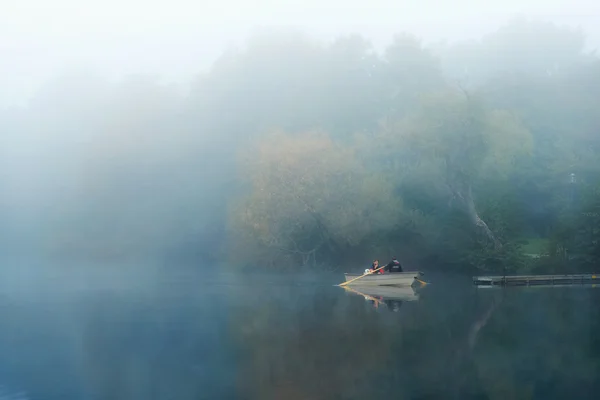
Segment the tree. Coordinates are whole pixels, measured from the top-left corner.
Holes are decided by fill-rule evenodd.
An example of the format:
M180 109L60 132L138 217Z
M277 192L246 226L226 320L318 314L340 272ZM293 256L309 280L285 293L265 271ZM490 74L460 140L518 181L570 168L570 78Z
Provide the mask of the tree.
M339 37L326 49L324 74L320 80L320 100L315 101L314 105L321 105L321 119L323 127L335 137L351 138L353 133L370 131L376 127L377 121L383 111L383 98L386 88L381 69L382 65L381 60L369 41L358 35Z
M498 74L505 71L524 72L532 76L550 75L567 70L580 61L585 43L585 37L582 31L555 25L555 23L518 18L513 20L496 31L482 38L482 47L486 53L489 67Z
M477 211L474 196L474 188L484 180L493 177L508 177L513 170L519 158L528 154L532 145L531 136L514 115L506 111L486 109L482 101L477 97L464 92L453 91L438 93L425 98L415 113L391 126L384 127L383 140L391 156L402 161L401 167L397 166L391 174L398 176L397 171L401 168L403 172L399 181L417 176L432 189L431 195L440 196L448 200L448 204L455 206L466 214L474 227L498 248L502 245Z
M502 27L478 40L438 45L436 51L441 57L445 74L452 80L458 80L465 84L480 87L499 77L525 77L529 78L552 77L570 70L575 67L588 57L584 54L585 36L581 30L560 26L550 22L518 18L510 21Z
M254 149L246 153L246 160L242 165L250 192L232 210L230 222L232 232L246 257L254 251L254 258L263 263L272 264L283 261L289 264L314 265L318 260L317 255L338 255L346 249L358 246L371 235L380 231L390 231L398 220L401 207L401 201L393 196L389 187L383 180L366 172L351 148L338 145L323 133L309 133L299 136L294 136L278 133L266 137L259 141Z
M324 76L326 69L324 46L300 33L276 30L254 35L248 42L245 49L231 52L217 61L208 75L204 76L195 86L192 92L192 102L197 111L205 114L212 131L238 139L243 139L250 135L274 129L284 129L291 132L308 130L317 127L322 120L323 104L322 106Z
M384 97L385 113L389 115L403 116L413 109L413 105L422 94L436 91L444 88L445 84L439 59L428 50L423 47L419 39L412 35L404 33L395 36L391 45L385 50L380 74L387 90Z

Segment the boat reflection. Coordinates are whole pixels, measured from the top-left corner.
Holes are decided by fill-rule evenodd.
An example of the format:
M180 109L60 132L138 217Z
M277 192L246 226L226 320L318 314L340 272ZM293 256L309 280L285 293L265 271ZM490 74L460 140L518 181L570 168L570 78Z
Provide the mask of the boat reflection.
M371 301L374 307L385 306L390 310L394 312L398 312L404 301L415 301L419 299L419 293L412 287L380 286L352 286L354 287L342 286L346 291L356 295L363 296L367 301Z

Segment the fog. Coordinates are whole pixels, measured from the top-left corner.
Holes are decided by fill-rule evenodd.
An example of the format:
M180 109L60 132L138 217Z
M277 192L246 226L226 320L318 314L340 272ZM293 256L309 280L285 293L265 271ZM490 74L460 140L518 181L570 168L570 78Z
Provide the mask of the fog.
M226 1L208 6L180 0L169 2L108 1L91 4L60 0L51 3L26 1L3 5L0 14L0 80L1 244L4 254L37 255L43 259L114 262L139 258L168 259L175 263L224 260L247 265L327 266L333 261L387 257L400 250L414 267L430 262L444 253L445 262L468 263L466 270L491 268L489 258L477 256L483 238L493 244L494 259L522 266L526 243L543 239L545 250L563 229L579 230L586 222L563 218L573 208L592 210L596 198L591 194L598 177L594 156L597 94L598 59L593 51L600 42L597 29L598 6L588 1L552 1L484 3L464 0L449 7L444 2L404 3L378 0L373 3L259 2L251 5ZM432 121L441 116L454 125L449 109L480 122L472 131L436 128ZM575 172L579 184L565 201L565 181ZM502 197L504 208L494 205Z
M600 263L600 57L599 5L591 1L417 2L375 0L369 3L274 2L196 4L191 1L152 2L108 0L91 4L65 0L49 2L24 0L0 5L0 312L0 398L64 399L233 398L263 399L404 398L591 398L598 390L598 289L581 287L506 289L472 287L470 277L476 274L594 273ZM391 289L391 297L335 287L344 272L362 272L375 258L384 263L396 255L406 271L421 270L430 285Z
M243 45L248 34L261 27L280 26L294 26L320 39L329 40L342 34L359 33L369 38L379 49L389 43L391 35L399 31L410 31L430 43L441 40L456 41L478 38L495 30L508 19L518 15L524 15L584 29L589 39L587 45L595 49L600 43L600 29L595 22L600 16L600 7L592 0L542 0L487 2L460 0L449 5L443 1L428 0L423 2L376 0L367 4L357 1L336 2L259 0L253 3L229 0L211 4L185 0L174 0L170 2L131 0L83 3L73 0L56 0L49 2L36 0L3 3L0 9L0 49L2 60L0 64L0 105L24 104L44 81L68 69L89 69L111 78L140 73L157 75L168 81L185 85L201 71L206 71L218 55L227 47Z

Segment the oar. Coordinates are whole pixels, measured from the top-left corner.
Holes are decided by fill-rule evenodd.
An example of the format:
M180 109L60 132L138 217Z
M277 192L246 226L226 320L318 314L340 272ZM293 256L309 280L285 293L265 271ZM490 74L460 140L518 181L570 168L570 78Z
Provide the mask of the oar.
M349 291L362 296L366 299L364 300L370 300L374 302L375 306L376 309L381 304L388 306L381 300L383 299L378 299L372 296L368 295L365 294L357 290L350 288L352 287L343 286L343 290Z
M421 279L415 278L413 278L423 286L429 284L428 282L420 280Z
M344 286L352 282L365 276L370 275L374 273L383 268L385 268L385 265L374 270L369 273L364 274L351 280L340 284L339 286Z

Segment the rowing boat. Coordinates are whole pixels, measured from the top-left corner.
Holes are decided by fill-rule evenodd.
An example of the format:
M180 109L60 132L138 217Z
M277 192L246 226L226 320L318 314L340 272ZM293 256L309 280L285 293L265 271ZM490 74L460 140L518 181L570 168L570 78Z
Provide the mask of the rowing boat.
M413 287L407 286L400 287L394 286L356 286L354 287L344 286L344 289L354 294L361 295L367 299L373 300L377 298L380 300L412 301L419 300L419 295Z
M411 286L415 283L415 279L419 279L422 273L417 271L412 271L408 272L394 272L382 274L377 274L368 275L356 280L348 285L365 286ZM361 276L362 274L345 273L345 278L346 282Z

